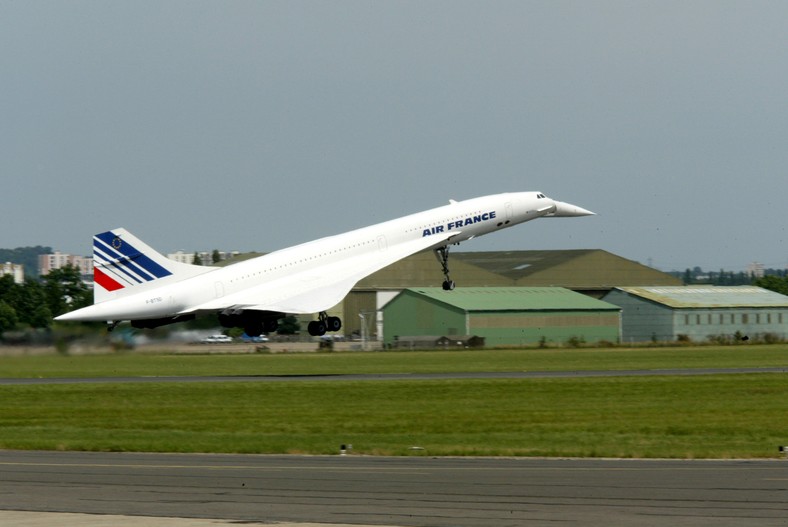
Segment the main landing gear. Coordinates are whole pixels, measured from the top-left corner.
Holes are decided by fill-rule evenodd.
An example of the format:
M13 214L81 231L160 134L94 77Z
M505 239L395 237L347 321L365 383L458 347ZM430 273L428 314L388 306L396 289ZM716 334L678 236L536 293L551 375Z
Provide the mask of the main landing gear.
M257 337L264 333L271 333L276 331L278 327L278 319L284 317L282 313L247 310L248 311L228 312L220 313L218 317L219 323L224 327L228 328L239 327L243 329L247 336L252 337Z
M284 313L250 310L228 311L219 314L218 319L220 324L225 328L241 327L249 337L255 337L265 333L271 333L277 331L279 319L284 318ZM329 332L338 332L342 327L342 323L339 317L328 316L325 312L320 312L318 320L310 322L308 326L308 333L313 336L321 336Z
M335 332L340 330L342 326L341 320L339 317L329 316L324 312L319 313L319 319L315 321L311 321L308 325L308 333L312 336L323 336L327 332Z
M448 266L449 252L449 246L444 246L436 249L434 251L437 258L442 267L442 271L444 275L445 279L442 285L444 291L449 291L454 290L455 286L455 282L450 279Z

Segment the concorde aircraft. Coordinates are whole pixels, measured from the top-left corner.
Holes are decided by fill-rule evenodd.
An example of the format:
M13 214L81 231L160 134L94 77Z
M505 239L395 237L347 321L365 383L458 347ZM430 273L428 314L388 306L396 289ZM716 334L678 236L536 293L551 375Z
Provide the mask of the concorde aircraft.
M198 315L215 313L223 327L242 327L249 337L276 330L279 319L289 314L319 313L318 319L308 324L309 335L317 336L341 330L341 318L326 315L326 310L339 303L359 280L410 255L427 250L435 251L444 276L443 289L449 291L455 288L449 270L449 247L476 237L541 217L575 217L595 214L580 207L551 199L540 192L518 192L493 195L460 201L451 200L448 205L280 250L226 267L209 267L184 264L168 259L121 227L93 236L94 304L56 317L57 321L106 321L110 330L123 321L130 321L134 328L151 328L192 319Z

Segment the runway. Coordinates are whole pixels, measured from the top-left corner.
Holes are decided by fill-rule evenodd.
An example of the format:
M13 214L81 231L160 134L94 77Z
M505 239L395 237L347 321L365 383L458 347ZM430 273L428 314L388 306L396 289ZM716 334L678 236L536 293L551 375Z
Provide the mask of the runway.
M309 523L396 526L457 527L538 525L741 526L785 526L788 518L788 460L735 461L453 458L405 457L206 455L0 451L0 521L23 517L9 511L69 512L130 517L106 523L117 525L170 525L159 518L185 518L172 526L218 524L200 519L222 519L228 524ZM69 518L86 518L57 515L59 526Z
M638 370L606 370L475 372L423 373L355 374L303 375L247 375L225 376L200 376L88 377L10 378L0 378L0 385L125 383L200 383L231 382L319 382L342 381L410 380L485 379L525 379L637 376L657 376L661 375L680 376L719 375L765 373L787 373L788 369L781 367L752 367L748 368L689 368Z

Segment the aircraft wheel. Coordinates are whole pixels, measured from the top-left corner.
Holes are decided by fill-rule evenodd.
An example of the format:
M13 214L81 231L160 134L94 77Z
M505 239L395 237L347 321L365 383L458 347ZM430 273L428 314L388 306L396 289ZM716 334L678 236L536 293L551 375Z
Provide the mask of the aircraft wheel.
M241 323L240 317L238 315L218 314L218 320L221 326L228 328L238 327Z
M276 332L278 328L278 320L276 319L267 319L263 322L263 326L264 332L269 333Z
M341 319L338 317L329 317L325 320L327 331L336 332L340 330L342 326Z
M253 322L251 323L247 323L244 327L244 331L248 337L256 337L260 336L263 332L263 322Z
M308 331L311 336L323 336L326 332L326 325L321 321L311 321L308 325Z
M443 290L448 291L454 290L455 286L455 282L452 280L447 280L442 283Z

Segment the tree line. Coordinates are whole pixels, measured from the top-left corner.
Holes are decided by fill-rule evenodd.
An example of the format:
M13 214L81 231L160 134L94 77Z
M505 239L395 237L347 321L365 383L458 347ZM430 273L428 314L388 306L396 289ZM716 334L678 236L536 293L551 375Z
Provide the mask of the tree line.
M45 276L39 279L29 277L21 284L17 284L11 275L0 276L0 337L5 332L13 330L42 329L50 328L54 317L69 311L92 304L92 291L83 283L79 270L71 265L58 269L54 269Z
M760 279L749 273L741 272L726 271L722 269L718 271L706 271L697 266L692 269L688 268L684 271L671 271L667 273L682 280L685 285L703 284L721 286L752 285L757 285ZM770 283L771 278L785 279L788 274L788 270L770 269L764 271L764 278L770 278L765 283Z
M756 279L753 284L756 286L771 290L784 295L788 295L788 276L784 275L783 276L773 275L765 275L764 277Z
M766 269L763 277L756 278L751 274L743 272L738 273L721 270L719 272L705 271L699 267L687 269L683 272L675 271L668 273L682 279L684 285L708 285L723 286L752 285L776 292L788 296L788 270Z

